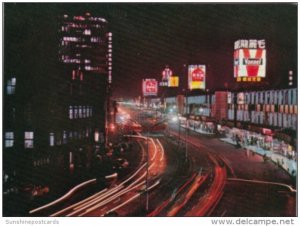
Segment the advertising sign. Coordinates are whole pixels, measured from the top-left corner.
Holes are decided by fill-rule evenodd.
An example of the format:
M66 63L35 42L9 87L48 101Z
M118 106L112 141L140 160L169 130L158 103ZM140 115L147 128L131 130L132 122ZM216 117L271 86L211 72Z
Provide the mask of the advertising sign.
M265 40L257 40L252 39L248 40L239 40L235 42L234 47L234 76L238 82L260 82L262 78L266 77L266 57Z
M153 96L157 95L158 89L158 84L156 80L157 79L143 79L143 83L142 85L143 91L143 95L146 96Z
M177 76L173 76L169 77L168 83L168 87L178 87L179 85L179 77Z
M205 65L189 65L188 70L188 85L190 90L199 89L205 89L206 72L206 68Z
M162 80L159 85L162 86L164 86L168 87L169 85L169 80L173 73L171 69L167 67L162 71Z

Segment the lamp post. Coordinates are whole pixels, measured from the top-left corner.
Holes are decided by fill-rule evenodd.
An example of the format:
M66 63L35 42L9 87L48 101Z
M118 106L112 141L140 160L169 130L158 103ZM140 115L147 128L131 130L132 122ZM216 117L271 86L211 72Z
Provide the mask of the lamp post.
M146 168L147 166L146 175L146 212L148 212L149 208L149 200L148 185L149 168L149 135L150 129L148 126L147 135L147 161Z

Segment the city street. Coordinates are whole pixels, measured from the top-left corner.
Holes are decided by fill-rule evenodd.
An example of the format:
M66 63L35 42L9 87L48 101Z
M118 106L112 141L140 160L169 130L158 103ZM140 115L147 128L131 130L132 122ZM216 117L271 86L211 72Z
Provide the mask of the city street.
M182 127L181 138L198 147L200 152L210 152L215 153L221 157L226 164L229 175L224 190L223 198L220 201L215 211L211 213L211 216L295 216L296 211L295 207L296 193L285 187L268 183L264 184L263 182L269 182L280 183L294 187L296 182L283 170L270 161L264 162L263 157L257 154L241 149L237 149L232 145L221 142L218 138L202 135L190 131L186 132ZM239 178L259 182L253 183L242 181L231 181L230 178ZM178 135L178 126L172 126L170 133Z
M176 217L203 221L215 217L263 217L267 218L284 217L295 218L298 214L298 123L298 4L293 2L270 3L202 2L185 3L153 2L149 4L142 2L78 2L21 3L4 2L2 6L3 30L3 71L2 186L2 213L4 217L46 217L70 219L78 217L107 220L113 217L146 217L148 221Z

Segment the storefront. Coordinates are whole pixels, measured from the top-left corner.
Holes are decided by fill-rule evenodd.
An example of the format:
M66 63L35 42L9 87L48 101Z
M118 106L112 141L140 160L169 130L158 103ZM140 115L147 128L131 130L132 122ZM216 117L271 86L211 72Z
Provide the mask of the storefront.
M189 128L194 130L197 131L197 130L210 133L214 133L215 131L215 123L209 120L208 119L206 116L190 116L190 117L188 121L188 126Z
M263 149L269 151L279 154L292 159L296 160L297 155L295 147L291 146L292 141L291 137L285 134L274 133L274 131L270 129L254 126L248 126L248 130L241 129L237 128L232 128L228 126L218 125L218 132L225 134L226 138L228 138L235 142L240 142L244 146L255 146Z

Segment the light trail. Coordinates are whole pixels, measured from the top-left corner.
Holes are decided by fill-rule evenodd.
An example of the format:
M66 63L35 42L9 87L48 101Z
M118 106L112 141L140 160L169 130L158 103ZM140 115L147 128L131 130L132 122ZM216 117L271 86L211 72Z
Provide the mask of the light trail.
M109 189L105 189L101 191L83 200L68 207L61 210L50 215L50 217L54 217L58 216L58 215L63 213L71 209L72 209L77 206L87 201L108 190Z
M101 201L113 194L119 190L123 188L123 186L119 187L117 187L112 190L111 191L104 194L98 197L83 204L74 208L74 210L76 211L72 212L72 216L73 215L80 212L88 207L89 207L99 202L100 201ZM67 216L71 216L69 213Z
M71 209L74 207L76 207L76 209L78 209L78 205L83 205L84 201L85 202L89 203L94 200L90 200L94 198L99 194L106 195L101 193L103 192L107 192L110 193L112 190L117 189L121 187L130 180L138 174L146 165L146 163L145 163L132 175L116 187L108 190L109 189L104 189L104 190L89 197L81 201L63 209L50 215L51 216L58 216L58 215ZM103 197L102 195L101 197ZM98 196L97 198L99 198Z
M121 196L126 193L135 189L144 184L146 183L144 181L135 186L129 189L124 189L126 190L121 191L108 199L99 203L96 205L90 208L85 210L85 212L77 216L83 216L93 211L106 204L107 204L113 200ZM68 216L72 216L74 214L68 214L70 215L66 215Z
M118 209L126 205L130 202L134 200L140 196L142 194L137 194L125 202L121 204L106 212L105 214L101 215L102 216L103 216L117 210ZM160 184L160 181L158 181L152 185L147 189L145 190L150 190L155 187L159 184Z
M51 216L58 216L66 212L71 211L65 216L75 216L77 215L82 216L87 214L93 211L102 206L106 205L112 201L130 192L144 184L145 184L145 181L139 182L144 179L146 175L146 171L139 177L133 181L125 188L125 184L127 183L139 174L146 167L147 163L145 163L128 178L115 187L111 189L105 189L81 201L63 209L50 215ZM152 161L151 165L149 166L148 170L152 169L155 164L155 160L157 156L158 148L156 142L151 138L142 136L128 135L131 137L140 138L146 140L150 140L152 148L152 157L150 161ZM164 151L163 147L157 139L161 152L162 156L160 158L160 162L164 156ZM135 199L130 197L130 200L125 200L125 202L121 204L125 205ZM151 186L148 190L158 185L159 182ZM117 175L110 175L109 179L116 176ZM119 208L121 207L119 204Z
M156 139L157 142L160 147L162 155L161 156L160 160L161 162L164 158L164 151L165 153L164 148L159 140L160 139Z
M96 183L96 179L93 179L86 181L78 185L73 188L66 194L58 199L57 199L50 203L35 209L28 212L31 214L35 213L42 210L50 207L58 203L59 203L64 200L71 196L71 195L79 189L89 184L91 184Z

